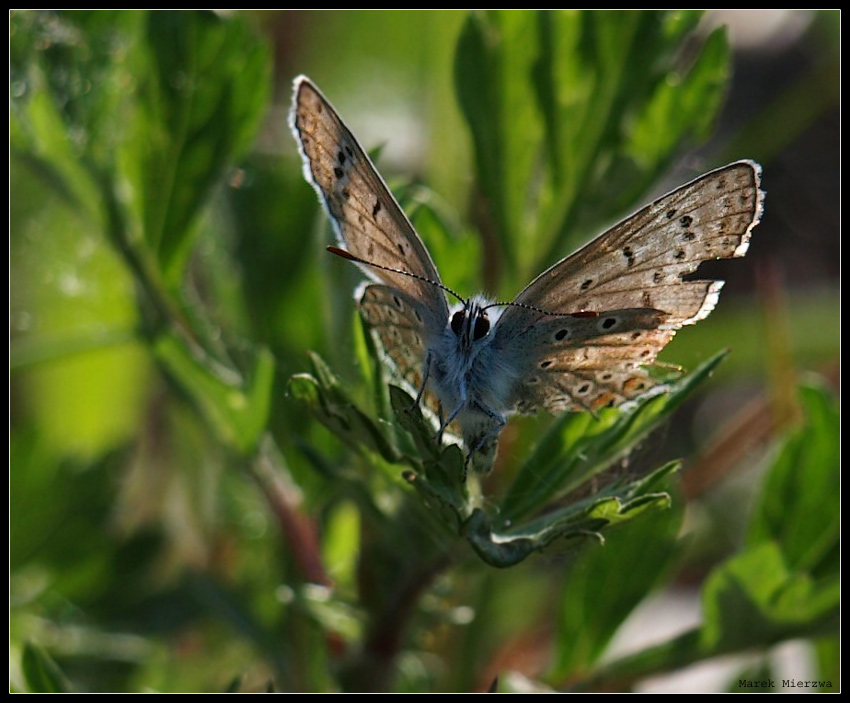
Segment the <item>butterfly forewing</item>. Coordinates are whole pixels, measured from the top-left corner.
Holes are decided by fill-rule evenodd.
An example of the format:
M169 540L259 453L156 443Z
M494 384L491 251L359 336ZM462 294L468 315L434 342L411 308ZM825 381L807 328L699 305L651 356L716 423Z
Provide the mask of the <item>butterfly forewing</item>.
M428 252L368 157L327 100L307 78L301 77L296 80L291 125L301 150L307 179L313 184L326 208L344 246L349 252L364 260L384 267L409 272L415 276L374 268L364 269L370 277L379 279L419 300L427 300L438 315L447 320L448 309L444 294L440 289L425 280L439 282L439 276Z
M762 203L758 166L751 161L740 161L709 173L664 196L615 226L539 276L518 297L516 301L534 305L555 313L589 310L598 311L636 307L654 308L668 312L671 323L686 324L699 318L710 284L699 281L682 282L682 276L694 271L702 261L740 256L746 252L752 228L758 223ZM514 313L506 310L506 317Z

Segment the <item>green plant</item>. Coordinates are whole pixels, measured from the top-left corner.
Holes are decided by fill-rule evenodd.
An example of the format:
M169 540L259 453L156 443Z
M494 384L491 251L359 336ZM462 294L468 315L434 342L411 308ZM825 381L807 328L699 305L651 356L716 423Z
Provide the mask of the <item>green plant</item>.
M720 654L762 648L792 637L819 638L822 669L829 672L838 604L837 407L826 392L811 384L799 390L804 420L786 436L767 470L765 488L740 551L711 570L703 588L704 624L675 640L600 667L599 657L626 617L676 566L682 510L673 462L636 475L626 459L723 360L718 353L661 395L627 411L519 421L503 437L498 492L459 482L463 455L455 445L437 446L406 392L392 386L351 306L349 285L310 274L322 244L304 246L318 210L294 163L250 150L270 95L270 51L245 16L195 12L14 12L10 26L13 326L13 423L10 446L11 648L21 657L11 687L22 690L238 690L268 685L275 690L469 690L491 683L483 678L515 635L545 623L549 654L536 687L608 688ZM706 138L727 84L729 55L723 31L710 33L684 69L678 53L700 19L696 13L489 13L466 16L457 41L455 83L474 146L485 283L494 292L511 291L616 213L636 204L684 145ZM448 281L470 282L477 278L462 255L479 247L422 186L402 198ZM502 691L531 685L499 666ZM335 323L326 326L314 302L326 298Z

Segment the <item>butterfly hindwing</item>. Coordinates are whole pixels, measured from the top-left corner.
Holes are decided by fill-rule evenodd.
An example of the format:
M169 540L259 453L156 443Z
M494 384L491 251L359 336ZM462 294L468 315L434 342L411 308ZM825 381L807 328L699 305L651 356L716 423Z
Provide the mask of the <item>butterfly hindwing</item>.
M400 377L406 381L416 393L422 387L423 369L429 341L441 331L440 322L430 309L411 296L394 288L378 284L366 285L360 298L360 310L365 321L379 336L382 347L393 363Z
M510 403L519 412L532 412L539 406L553 413L565 410L596 410L602 407L613 407L649 392L657 383L644 366L653 362L658 352L676 332L665 327L666 314L652 309L635 308L610 312L596 316L547 316L529 311L526 328L518 333L500 354L511 367L520 369Z

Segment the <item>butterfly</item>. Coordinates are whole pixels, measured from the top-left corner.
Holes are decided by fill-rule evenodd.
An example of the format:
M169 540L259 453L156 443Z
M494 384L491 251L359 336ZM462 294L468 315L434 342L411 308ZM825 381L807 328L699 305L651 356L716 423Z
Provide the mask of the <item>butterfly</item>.
M295 79L290 125L302 155L305 178L313 185L334 226L340 245L328 250L360 265L371 281L358 291L361 315L376 333L389 360L416 391L418 405L427 387L441 407L439 436L456 420L468 452L465 466L487 473L495 459L500 434L511 412L597 411L604 407L615 407L665 389L651 372L658 354L681 327L704 319L716 305L723 281L683 279L706 260L744 256L762 212L764 194L760 189L760 165L745 159L710 172L657 199L539 275L510 303L492 303L479 296L464 298L444 285L424 244L371 161L329 102L306 76Z

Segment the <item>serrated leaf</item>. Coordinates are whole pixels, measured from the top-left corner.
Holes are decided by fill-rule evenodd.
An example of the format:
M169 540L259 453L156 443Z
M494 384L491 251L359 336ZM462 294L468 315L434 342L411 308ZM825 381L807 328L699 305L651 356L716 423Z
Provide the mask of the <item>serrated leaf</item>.
M390 385L390 401L397 422L412 438L419 457L424 461L438 462L440 457L441 449L435 440L433 427L423 417L421 409L407 392L397 386Z
M382 426L355 403L327 365L317 354L311 353L311 361L313 368L313 374L298 374L291 377L288 383L288 391L298 400L308 405L316 417L333 433L352 447L376 452L389 462L396 463L400 460L400 455L388 439Z
M483 560L493 566L502 568L515 565L535 551L543 550L556 540L590 539L605 542L603 532L608 528L629 521L647 511L662 510L670 507L670 496L665 493L643 495L628 502L614 496L607 496L573 504L535 521L503 530L494 529L490 518L479 510L474 510L464 529L464 534Z

